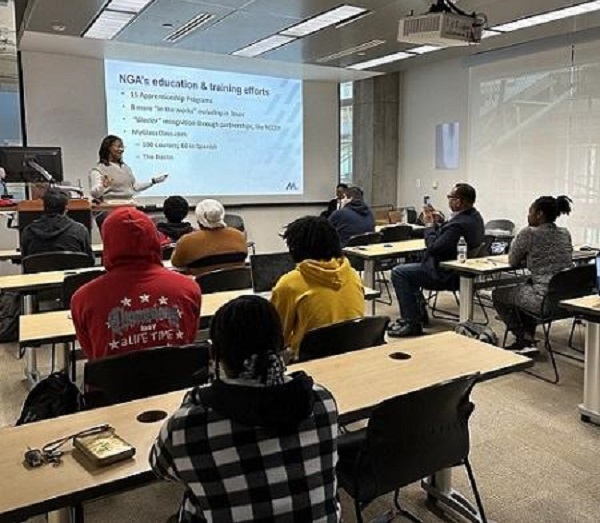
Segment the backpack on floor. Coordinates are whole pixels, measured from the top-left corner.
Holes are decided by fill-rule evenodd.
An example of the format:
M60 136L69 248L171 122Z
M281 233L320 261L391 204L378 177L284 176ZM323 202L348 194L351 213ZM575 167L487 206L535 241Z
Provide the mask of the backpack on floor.
M84 405L83 395L78 388L69 378L64 372L56 372L41 380L29 393L25 401L19 418L16 424L19 425L57 417L67 414L71 414L82 410Z
M473 338L491 345L498 346L498 338L495 332L491 328L468 321L456 325L455 332L470 338Z
M17 341L19 338L19 317L21 306L19 293L13 292L0 292L0 343Z

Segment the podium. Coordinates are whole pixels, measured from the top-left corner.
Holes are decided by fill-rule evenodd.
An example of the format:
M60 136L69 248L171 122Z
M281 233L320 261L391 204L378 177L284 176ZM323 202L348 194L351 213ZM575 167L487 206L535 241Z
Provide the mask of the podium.
M25 200L18 203L16 208L18 217L18 228L20 237L25 227L41 216L44 212L43 199L34 199L32 200ZM67 215L74 220L84 225L91 234L92 222L92 208L91 204L88 200L80 199L70 199L67 205Z

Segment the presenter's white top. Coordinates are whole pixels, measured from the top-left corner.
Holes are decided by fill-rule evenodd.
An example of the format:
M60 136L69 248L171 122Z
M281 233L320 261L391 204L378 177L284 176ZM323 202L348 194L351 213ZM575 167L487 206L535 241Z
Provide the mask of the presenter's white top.
M133 197L135 193L145 190L152 186L152 182L137 182L130 167L124 163L120 164L112 162L107 165L99 162L90 172L90 193L93 198L100 199L121 200L129 200ZM104 187L103 180L106 176L110 181L110 187Z

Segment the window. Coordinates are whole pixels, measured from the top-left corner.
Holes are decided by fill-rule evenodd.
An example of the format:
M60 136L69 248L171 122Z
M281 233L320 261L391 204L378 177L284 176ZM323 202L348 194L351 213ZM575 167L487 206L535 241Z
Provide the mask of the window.
M13 0L4 3L0 1L0 123L0 145L22 145L21 130L20 93L17 60L15 18Z
M340 175L340 182L352 184L352 133L353 111L353 86L352 82L348 82L340 84Z

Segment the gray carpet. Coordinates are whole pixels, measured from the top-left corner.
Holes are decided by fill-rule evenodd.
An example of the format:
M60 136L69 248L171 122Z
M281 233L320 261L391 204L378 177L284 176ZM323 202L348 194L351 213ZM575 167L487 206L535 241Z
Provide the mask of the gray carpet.
M559 363L562 379L558 386L548 384L522 373L501 378L476 386L472 396L477 407L471 421L472 445L472 461L489 520L501 523L600 523L600 428L580 422L577 407L582 398L582 368L562 359ZM177 508L181 490L177 485L157 483L147 487L87 504L85 508L87 523L132 522L163 523ZM0 365L2 376L0 383L0 425L8 425L14 422L26 393L23 377L23 362L16 359L16 348L11 345L0 345ZM440 517L426 507L424 494L417 484L402 491L402 503L426 522L451 521ZM373 502L365 511L366 521L391 508L391 498L387 496ZM556 348L565 348L570 321L556 326L553 336ZM342 491L341 496L345 523L355 521L352 501ZM458 469L454 474L454 485L464 493L470 493L464 472ZM435 320L428 333L453 328L452 323ZM378 313L396 315L396 307L378 306ZM452 308L452 300L445 295L440 303ZM577 343L582 346L582 332L578 332ZM548 363L540 363L539 368L548 370ZM501 332L500 324L495 323L494 330ZM42 522L44 518L36 518L34 522ZM405 521L398 516L395 521Z

